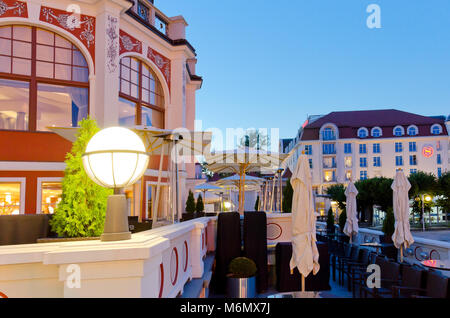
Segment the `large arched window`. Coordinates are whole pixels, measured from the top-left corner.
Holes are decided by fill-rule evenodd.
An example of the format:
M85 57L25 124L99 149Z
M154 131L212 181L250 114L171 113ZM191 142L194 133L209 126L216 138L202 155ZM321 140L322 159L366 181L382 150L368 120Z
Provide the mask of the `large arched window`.
M120 74L119 113L119 123L123 126L130 126L141 125L159 128L164 128L164 96L161 84L152 69L141 61L132 57L123 57L120 62Z
M79 121L87 116L89 108L89 71L87 63L82 53L69 41L53 32L35 27L16 25L0 26L0 97L0 129L13 130L47 131L49 126L76 127Z

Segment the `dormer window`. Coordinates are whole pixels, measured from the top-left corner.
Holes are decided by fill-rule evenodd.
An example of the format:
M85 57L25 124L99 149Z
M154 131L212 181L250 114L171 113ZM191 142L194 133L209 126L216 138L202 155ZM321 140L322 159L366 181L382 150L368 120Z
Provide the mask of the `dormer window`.
M382 129L380 127L376 127L372 129L371 133L372 137L377 138L382 136Z
M414 125L410 125L412 126L409 126L407 132L409 136L414 136L418 135L418 127Z
M145 5L139 1L138 0L137 8L137 12L139 16L139 17L148 22L149 20L149 8Z
M322 135L323 140L334 140L336 139L336 135L333 129L333 128L328 127L323 130Z
M404 135L404 128L401 126L396 126L393 131L394 135L395 136L399 137Z
M442 126L438 124L436 124L431 127L431 133L434 135L440 135L442 132Z
M368 129L364 127L363 127L359 129L358 132L358 137L361 138L367 138L368 136Z

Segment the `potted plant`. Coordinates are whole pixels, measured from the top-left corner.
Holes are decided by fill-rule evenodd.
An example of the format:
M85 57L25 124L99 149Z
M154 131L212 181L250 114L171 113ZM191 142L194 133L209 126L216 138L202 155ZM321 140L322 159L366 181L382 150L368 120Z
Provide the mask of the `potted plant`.
M197 200L196 207L196 214L197 218L204 217L205 213L204 212L204 205L202 195L200 194Z
M192 192L193 191L189 191L188 198L187 198L185 210L186 212L183 216L183 220L186 221L191 220L194 218L194 214L196 210L196 205L194 196Z
M331 207L328 212L327 219L327 232L332 234L333 233L335 232L335 222L334 215Z
M227 292L228 297L233 298L256 298L256 278L257 268L255 262L252 260L244 257L240 257L232 260L229 265L229 273L227 276L227 281L228 285Z

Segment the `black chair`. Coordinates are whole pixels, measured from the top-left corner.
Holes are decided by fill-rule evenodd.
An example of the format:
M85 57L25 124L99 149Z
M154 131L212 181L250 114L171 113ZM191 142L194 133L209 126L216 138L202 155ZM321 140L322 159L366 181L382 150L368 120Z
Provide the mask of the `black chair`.
M393 286L393 294L395 298L404 296L414 298L449 298L449 279L443 276L439 273L432 270L427 271L425 276L426 282L425 289L421 288L413 288L409 287Z
M354 247L352 245L344 242L343 245L344 251L342 256L342 254L338 256L337 260L338 278L338 282L341 286L342 283L343 285L341 272L342 268L342 264L344 259L348 260L351 258L353 249L352 247Z
M330 238L328 238L328 243L330 255L330 264L332 272L333 281L336 281L336 269L337 265L336 264L338 256L339 258L340 251L337 240L334 240Z
M407 264L402 264L402 272L400 284L392 286L392 298L402 298L410 296L414 294L414 291L422 289L423 290L425 286L426 272L424 269L416 265L411 266Z
M260 293L264 293L268 288L268 265L267 242L267 222L266 213L262 212L246 212L244 215L244 229L243 233L244 239L244 256L254 261L258 270L256 278L257 292Z
M360 250L358 246L352 244L351 249L351 253L349 258L341 258L340 261L339 265L340 269L339 272L341 276L341 282L343 286L345 282L345 275L348 271L350 266L349 263L358 263L360 260ZM348 286L349 291L351 287L350 283L350 280L349 281L347 278Z
M359 293L359 298L363 298L363 289L366 285L366 281L368 277L371 273L367 273L367 268L360 270L357 275L354 275L352 284L353 286L354 291L353 295L357 294L356 293L356 289L358 289ZM376 252L371 252L369 256L369 265L371 264L375 264L381 267L382 267L387 260L384 256L379 256L381 255L376 254Z
M368 286L364 286L363 291L366 299L368 295L370 295L375 298L380 298L392 295L392 287L398 285L400 282L400 264L394 261L386 260L381 264L381 284L380 288L369 288Z
M353 298L357 297L356 296L356 285L361 286L360 282L362 278L366 275L369 264L374 264L376 259L376 253L372 252L367 249L361 249L361 256L359 262L349 262L349 266L347 270L347 278L351 286L352 294Z
M228 273L228 266L233 259L241 256L242 252L241 247L241 235L240 214L236 212L231 213L221 213L218 218L217 229L217 242L215 258L215 268L211 283L212 290L217 294L226 294L226 285L227 281L226 277Z

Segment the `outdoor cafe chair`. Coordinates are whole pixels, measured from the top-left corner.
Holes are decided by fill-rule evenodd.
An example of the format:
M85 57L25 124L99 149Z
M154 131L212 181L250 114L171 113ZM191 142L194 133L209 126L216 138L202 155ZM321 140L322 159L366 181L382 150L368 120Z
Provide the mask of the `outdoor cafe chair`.
M332 269L333 281L336 281L336 276L337 260L339 257L344 255L344 243L343 243L336 241L338 240L330 239L331 250L331 254L330 258L331 264Z
M401 298L413 295L415 290L419 289L423 289L425 287L424 283L425 279L426 271L422 268L416 265L402 264L402 272L400 284L392 286L392 298Z
M345 266L348 261L358 261L359 255L359 249L357 245L350 244L344 243L348 245L347 246L348 250L346 250L345 256L338 259L338 268L339 280L339 284L343 285L344 283L343 279L344 279L343 271Z
M348 268L347 275L351 287L353 298L357 297L356 296L356 290L357 282L360 286L359 282L367 272L367 269L370 264L375 264L375 262L377 255L376 253L371 251L368 249L362 249L361 254L361 258L359 263L349 263L351 266Z
M393 286L393 296L396 298L402 297L421 298L449 298L449 279L443 276L439 272L432 270L427 270L426 273L426 288L417 288L397 286Z
M366 285L366 281L368 277L371 273L367 273L367 268L366 271L361 273L360 275L354 277L354 286L358 288L359 292L359 298L362 298L363 294L363 290ZM369 257L369 264L375 264L379 266L382 269L384 265L387 261L385 257L379 255L372 251Z
M400 284L400 264L394 261L389 260L385 260L385 261L381 263L381 288L370 288L365 285L363 289L364 293L366 299L369 293L374 298L390 297L392 294L392 286Z

